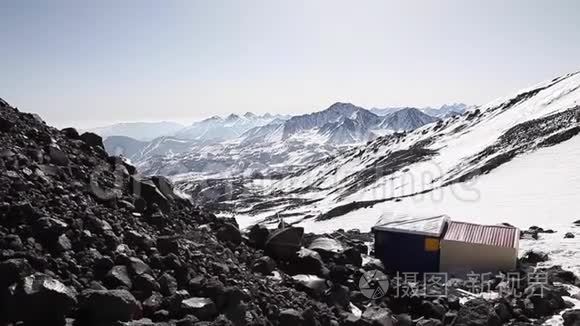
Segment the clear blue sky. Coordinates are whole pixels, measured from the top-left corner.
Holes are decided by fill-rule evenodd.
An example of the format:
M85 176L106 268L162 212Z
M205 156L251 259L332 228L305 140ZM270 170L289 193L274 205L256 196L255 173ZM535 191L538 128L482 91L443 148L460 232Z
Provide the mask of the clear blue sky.
M367 107L408 105L427 106L459 101L480 104L537 82L580 69L580 1L450 1L316 1L251 1L148 1L144 0L68 1L0 1L0 96L21 109L40 113L48 122L58 126L73 125L84 127L119 121L177 120L190 121L211 115L245 111L297 113L322 109L336 101L347 101Z

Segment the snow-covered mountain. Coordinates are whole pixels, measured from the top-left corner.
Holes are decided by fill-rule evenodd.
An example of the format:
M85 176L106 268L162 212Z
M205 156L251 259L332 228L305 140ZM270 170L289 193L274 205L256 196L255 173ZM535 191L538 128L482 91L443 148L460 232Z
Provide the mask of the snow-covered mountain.
M184 127L183 125L173 122L134 122L130 123L120 123L102 127L95 128L87 131L93 132L104 138L115 136L123 136L142 141L149 141L159 137L173 134Z
M461 115L468 110L473 109L477 106L463 104L465 103L454 103L452 104L445 104L440 107L419 107L415 108L411 107L397 107L375 108L371 109L370 111L375 114L381 116L385 116L392 113L406 109L417 109L430 116L440 118L445 118L457 115Z
M131 142L130 139L116 138L106 140L108 150L115 150L115 154L123 154L146 173L167 175L181 180L197 180L205 178L230 178L238 176L250 176L256 174L281 177L308 166L321 159L331 158L357 144L365 143L385 134L411 130L437 120L415 109L407 109L382 117L349 103L336 103L325 110L284 120L285 117L269 115L260 117L250 113L239 116L233 114L225 118L213 117L202 121L180 131L174 136L160 137L148 143ZM267 120L269 123L251 128L254 124L264 124ZM122 146L128 146L128 150L123 153Z
M580 160L579 142L580 124L580 73L572 73L534 86L469 111L417 129L411 132L393 134L378 138L368 144L350 149L333 158L317 162L255 193L235 202L238 221L245 225L261 221L272 221L278 216L285 217L286 221L303 225L312 231L324 232L340 228L359 228L366 231L384 214L400 215L409 214L447 214L458 219L492 223L508 221L521 227L553 221L568 224L579 219L580 203L577 196L580 191L580 178L574 170Z
M468 110L476 108L476 106L472 106L462 103L456 103L452 104L446 104L438 108L429 108L431 107L420 109L425 113L431 116L442 118L446 118L462 114Z
M418 109L412 108L406 108L391 113L386 115L382 120L379 125L383 129L397 131L410 131L418 128L425 125L438 121L439 119L424 113Z
M268 114L261 116L256 115L250 112L246 112L243 116L232 114L224 118L216 116L200 121L180 130L173 135L177 138L190 140L194 140L202 142L217 142L229 140L237 138L250 129L266 125L277 119L285 119L288 117L282 116L275 116Z
M302 137L306 134L322 143L338 145L349 145L365 143L376 138L377 136L400 131L406 131L414 129L437 120L415 109L405 109L393 112L385 116L379 116L365 109L349 103L343 103L339 102L322 111L293 117L283 122L278 121L272 124L252 129L242 136L253 140L285 141L294 137Z

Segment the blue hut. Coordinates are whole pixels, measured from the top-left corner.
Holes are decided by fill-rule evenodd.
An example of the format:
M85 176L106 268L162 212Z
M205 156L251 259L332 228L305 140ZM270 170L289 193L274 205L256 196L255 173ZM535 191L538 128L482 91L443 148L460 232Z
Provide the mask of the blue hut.
M443 236L449 219L445 214L441 216L427 217L406 217L388 218L382 217L378 224L372 229L375 239L375 256L381 260L387 270L392 271L415 273L438 272L440 263L440 241Z

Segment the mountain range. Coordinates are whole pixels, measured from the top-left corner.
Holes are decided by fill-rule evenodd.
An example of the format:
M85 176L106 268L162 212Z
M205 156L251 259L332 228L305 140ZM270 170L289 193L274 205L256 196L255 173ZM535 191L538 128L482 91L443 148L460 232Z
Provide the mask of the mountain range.
M428 107L416 108L431 116L439 118L445 118L450 117L456 115L460 115L469 110L475 108L475 106L462 103L455 103L451 104L445 104L438 108L432 107ZM382 116L404 109L407 109L412 107L388 107L384 108L373 108L369 111L377 115Z
M354 228L368 229L385 213L417 216L447 214L454 218L477 222L498 223L508 221L520 226L545 223L548 218L569 223L579 219L577 195L580 191L580 179L573 170L580 157L580 73L571 73L539 84L465 112L418 128L410 132L389 134L375 139L362 146L354 146L333 157L315 162L263 188L246 187L243 198L231 198L229 203L235 205L238 218L248 223L263 222L277 222L281 216L289 223L299 224L317 232L329 232L338 228ZM184 180L180 187L187 187L188 181ZM259 198L268 198L266 203Z
M240 116L233 114L225 118L213 117L193 124L180 130L173 135L160 137L148 142L141 141L122 136L107 137L104 142L107 151L112 154L122 154L138 165L141 170L151 174L162 174L176 177L183 174L190 176L230 177L236 175L268 174L285 175L320 159L331 157L357 144L363 144L380 136L397 132L406 132L438 120L417 109L410 108L396 111L384 116L379 116L367 110L349 103L336 103L322 111L292 117L268 115L258 116L250 113Z

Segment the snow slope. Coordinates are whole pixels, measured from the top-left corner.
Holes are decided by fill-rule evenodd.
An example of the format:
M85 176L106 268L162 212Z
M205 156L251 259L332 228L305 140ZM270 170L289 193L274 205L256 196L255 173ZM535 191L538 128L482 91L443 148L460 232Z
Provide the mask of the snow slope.
M265 196L305 201L303 205L268 206L257 210L248 205L238 219L242 225L264 220L277 215L288 216L289 222L298 222L311 232L323 232L340 228L357 228L368 230L382 214L446 214L457 219L486 223L507 222L524 227L534 224L554 224L569 225L574 220L580 219L579 208L580 180L575 172L579 158L580 106L580 75L575 73L551 80L521 91L514 95L499 99L477 109L433 125L428 125L407 134L383 137L368 144L351 150L334 159L316 164L265 189Z

